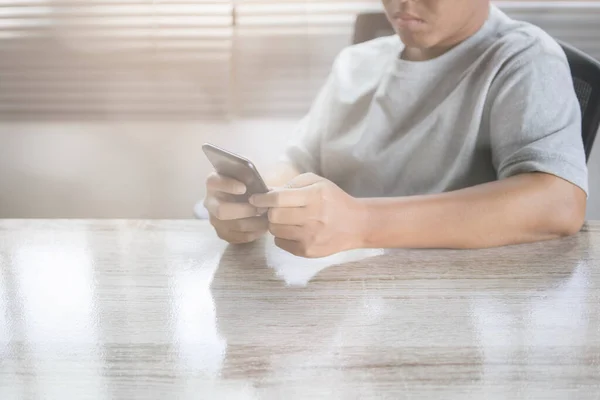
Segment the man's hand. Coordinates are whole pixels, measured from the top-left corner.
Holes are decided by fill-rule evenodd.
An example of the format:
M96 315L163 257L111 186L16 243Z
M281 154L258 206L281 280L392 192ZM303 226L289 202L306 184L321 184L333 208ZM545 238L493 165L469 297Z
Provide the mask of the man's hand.
M277 246L295 255L312 258L328 256L346 250L361 247L362 243L361 235L365 217L362 209L358 201L346 193L332 182L324 178L309 173L298 176L288 183L285 188L277 189L265 194L254 195L250 198L250 202L253 206L261 208L268 208L269 230L275 237L275 242Z
M246 188L244 184L236 180L224 177L213 172L207 179L206 183L207 195L205 199L204 204L210 215L210 222L215 229L218 236L222 239L232 244L240 244L254 242L267 232L268 224L268 220L265 213L248 203L240 203L233 200L235 195L240 195L246 193Z

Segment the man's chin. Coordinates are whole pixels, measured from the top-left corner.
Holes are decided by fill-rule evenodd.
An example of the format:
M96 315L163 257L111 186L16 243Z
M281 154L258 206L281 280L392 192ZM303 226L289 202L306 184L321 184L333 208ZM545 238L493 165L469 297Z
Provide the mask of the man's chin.
M397 32L402 42L406 47L413 48L426 49L431 47L432 41L423 35L411 34L412 33Z

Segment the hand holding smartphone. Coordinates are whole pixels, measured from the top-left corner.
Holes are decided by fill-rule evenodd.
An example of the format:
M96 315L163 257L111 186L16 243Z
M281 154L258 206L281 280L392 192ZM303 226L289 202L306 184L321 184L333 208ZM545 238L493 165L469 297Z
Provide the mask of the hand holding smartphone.
M249 198L254 194L267 193L269 190L253 163L249 160L241 156L207 143L202 148L205 154L219 175L237 180L245 185L247 190L245 194L233 196L239 202L248 202Z
M242 157L210 144L205 144L202 149L217 172L207 178L207 194L203 204L210 214L210 221L220 238L232 244L240 244L253 242L263 236L268 230L269 222L264 210L260 210L248 203L250 195L268 192L268 188L252 162ZM242 183L247 191L238 190Z

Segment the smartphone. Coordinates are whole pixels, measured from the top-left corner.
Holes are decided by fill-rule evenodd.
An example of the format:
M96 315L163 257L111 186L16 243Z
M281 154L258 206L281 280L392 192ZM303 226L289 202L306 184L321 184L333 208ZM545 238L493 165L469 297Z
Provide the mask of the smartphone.
M267 193L269 190L253 163L249 160L243 157L213 145L206 142L202 147L203 151L208 159L215 169L218 174L235 179L245 184L247 189L246 193L242 195L234 195L235 200L239 202L247 202L253 194Z

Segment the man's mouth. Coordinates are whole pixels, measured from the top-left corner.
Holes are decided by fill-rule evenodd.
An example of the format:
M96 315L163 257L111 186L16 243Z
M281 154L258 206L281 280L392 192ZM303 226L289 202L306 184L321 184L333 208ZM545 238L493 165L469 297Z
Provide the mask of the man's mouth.
M392 18L396 23L399 28L414 29L422 26L425 22L424 20L413 14L405 12L398 12L393 14Z

